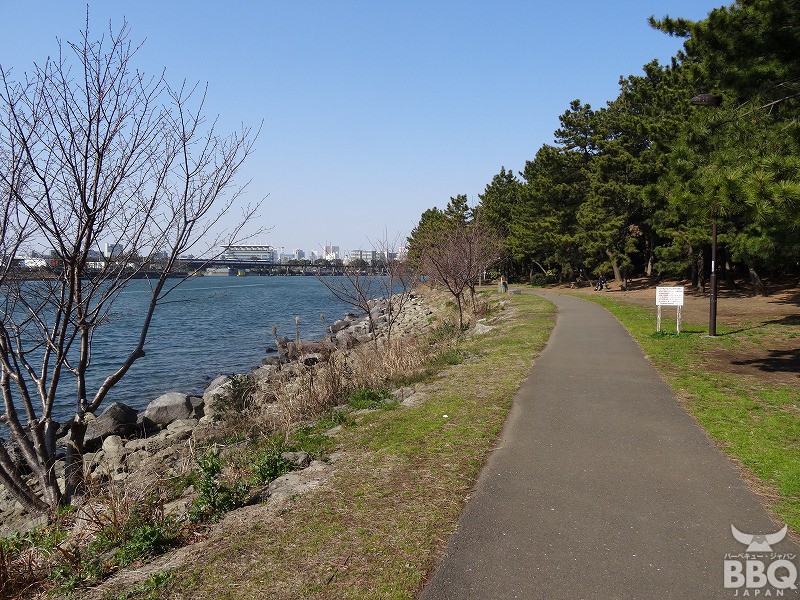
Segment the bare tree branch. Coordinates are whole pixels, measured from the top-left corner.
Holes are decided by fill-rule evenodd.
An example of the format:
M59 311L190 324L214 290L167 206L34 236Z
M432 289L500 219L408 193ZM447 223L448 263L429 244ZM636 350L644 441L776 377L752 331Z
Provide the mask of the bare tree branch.
M2 262L0 266L0 389L4 401L0 420L8 435L0 438L0 480L28 510L40 512L68 502L81 484L83 443L87 414L97 411L112 388L143 355L153 314L176 284L167 283L182 254L203 244L214 244L209 234L238 203L245 189L234 182L259 133L247 127L228 135L220 135L216 122L204 118L205 88L198 85L169 86L162 72L150 77L136 70L132 61L139 47L131 43L127 24L95 41L90 38L88 23L78 43L59 44L58 58L36 65L24 81L15 81L8 70L0 66L0 246ZM92 346L96 329L109 323L114 302L129 283L145 270L151 275L150 297L136 341L120 364L94 389L89 389L88 376L92 371ZM69 424L66 489L61 489L55 477L55 432L59 424L53 420L53 410L67 379L74 381L74 412ZM59 266L47 279L20 281L12 259L29 242L52 249ZM12 442L38 481L39 493L18 473L7 448ZM96 258L103 241L116 250L111 256ZM229 243L236 241L242 229L243 221L227 233ZM245 210L244 219L252 217L257 207Z

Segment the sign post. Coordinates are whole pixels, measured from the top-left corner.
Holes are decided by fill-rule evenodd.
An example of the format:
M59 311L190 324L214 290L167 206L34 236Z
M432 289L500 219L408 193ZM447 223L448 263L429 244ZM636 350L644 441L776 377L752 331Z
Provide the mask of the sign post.
M657 320L657 331L661 332L661 326L662 306L677 306L677 332L680 333L682 308L684 301L684 289L682 286L672 287L658 286L656 290Z

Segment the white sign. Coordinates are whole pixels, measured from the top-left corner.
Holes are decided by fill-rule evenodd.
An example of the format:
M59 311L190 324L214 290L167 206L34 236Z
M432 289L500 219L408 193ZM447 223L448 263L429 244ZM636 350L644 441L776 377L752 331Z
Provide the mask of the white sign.
M671 287L659 286L656 290L657 320L657 331L661 332L662 310L662 306L677 306L677 332L680 333L681 325L681 317L682 307L684 303L684 288L680 286Z
M684 287L662 287L660 286L656 288L656 306L683 306L684 302Z

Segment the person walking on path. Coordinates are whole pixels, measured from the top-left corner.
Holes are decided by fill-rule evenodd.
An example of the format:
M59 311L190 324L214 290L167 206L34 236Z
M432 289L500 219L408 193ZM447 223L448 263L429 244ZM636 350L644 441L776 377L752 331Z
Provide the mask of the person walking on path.
M681 407L625 329L603 307L574 297L538 292L558 305L558 319L551 337L516 396L498 444L484 468L444 556L421 594L422 600L593 599L699 599L753 596L753 588L745 588L746 580L726 558L744 555L747 548L733 537L731 526L749 535L778 532L783 525L774 523L754 493L749 490L729 461L716 448L707 435ZM798 548L787 538L771 547L774 554L798 557ZM797 597L797 589L784 589L785 597ZM780 576L792 575L784 568Z

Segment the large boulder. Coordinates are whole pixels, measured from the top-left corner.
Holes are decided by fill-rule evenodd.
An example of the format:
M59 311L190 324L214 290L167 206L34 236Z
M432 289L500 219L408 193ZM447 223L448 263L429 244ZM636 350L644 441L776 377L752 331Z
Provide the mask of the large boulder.
M342 319L343 320L338 320L333 323L330 328L331 334L335 334L351 326L351 321Z
M205 408L205 402L203 398L199 396L190 396L189 401L192 407L192 418L199 419L203 417Z
M5 449L18 472L22 475L27 475L32 472L29 465L25 459L19 446L14 440L7 440L5 443Z
M279 368L277 366L269 365L264 365L252 371L252 376L257 382L262 381L269 381L275 378L279 372Z
M336 349L335 345L331 340L314 341L301 340L299 344L294 342L289 342L287 346L287 359L294 360L306 354L321 354L328 355Z
M114 435L124 437L129 436L136 432L137 422L137 411L131 407L121 402L114 402L97 418L89 420L84 438L84 447L86 451L92 452L99 448L103 441L110 436Z
M272 366L279 367L286 361L278 356L270 356L262 359L261 364L263 366Z
M354 335L355 334L348 329L346 330L342 330L336 333L335 340L338 347L342 349L348 349L353 347L356 342Z
M142 420L146 427L150 427L154 425L160 427L164 427L176 420L181 419L190 419L194 411L190 398L187 394L179 392L169 392L152 401L147 407L142 415Z
M204 421L212 421L214 417L215 412L219 412L215 404L229 394L232 384L232 378L226 375L221 375L217 377L208 385L203 394L204 406Z

